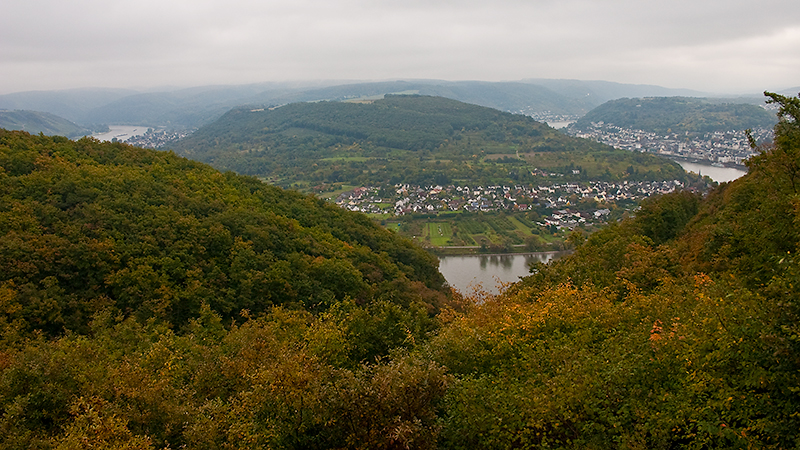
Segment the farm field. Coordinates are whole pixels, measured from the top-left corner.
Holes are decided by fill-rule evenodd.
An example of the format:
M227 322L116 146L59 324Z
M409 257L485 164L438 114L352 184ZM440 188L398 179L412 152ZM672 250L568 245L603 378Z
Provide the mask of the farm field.
M446 222L427 222L425 225L425 232L423 237L432 245L438 247L452 245L452 229L450 223Z
M387 228L395 231L413 240L424 247L440 252L451 254L485 252L502 253L559 250L566 248L564 241L570 230L557 230L541 226L521 213L511 214L478 214L456 213L434 217L407 216L397 220L383 220L382 224Z

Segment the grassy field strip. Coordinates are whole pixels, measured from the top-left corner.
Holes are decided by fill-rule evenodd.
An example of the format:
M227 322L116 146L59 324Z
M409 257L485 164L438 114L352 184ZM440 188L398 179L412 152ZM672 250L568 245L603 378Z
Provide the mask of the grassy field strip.
M333 199L337 197L341 194L353 190L356 186L342 184L338 189L328 192L321 194L319 197L328 200Z
M511 223L515 225L517 231L522 232L523 236L527 236L531 234L531 228L527 226L520 221L516 218L512 216L508 218Z
M371 157L351 156L335 156L333 157L329 157L320 159L320 161L333 162L341 161L342 162L353 162L351 161L359 162L363 162L370 161L376 158Z
M446 222L427 222L425 227L426 237L430 237L430 243L435 246L447 246L452 237L452 230L450 224Z

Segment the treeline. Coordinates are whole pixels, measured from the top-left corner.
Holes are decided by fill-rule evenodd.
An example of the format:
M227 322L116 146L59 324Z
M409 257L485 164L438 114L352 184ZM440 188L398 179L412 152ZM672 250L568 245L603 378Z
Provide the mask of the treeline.
M60 294L78 302L96 280L62 286L58 273L22 287L21 271L32 277L38 269L26 255L57 263L70 255L56 251L16 251L3 240L3 270L18 274L2 283L2 351L0 361L0 425L4 448L437 448L460 449L537 448L796 448L800 443L800 320L800 267L796 255L800 241L796 200L800 178L800 99L769 94L781 107L775 142L750 161L749 175L714 190L707 198L680 192L645 202L635 217L588 236L572 235L575 253L550 265L535 265L533 274L495 298L481 293L440 301L438 312L422 307L439 293L411 281L411 268L395 263L409 282L378 300L359 301L358 289L317 311L300 301L230 316L207 301L182 323L156 314L129 314L108 304L110 299L95 297L93 313L82 330L40 333L35 316L47 323L45 307L39 317L22 302L38 289L43 300ZM23 136L3 134L3 236L49 231L50 222L37 223L37 215L10 200L36 191L38 171L70 158L54 151L29 160L8 156L41 146L72 146L58 140ZM154 176L175 164L184 168L186 187L175 180L156 189L177 189L161 199L192 197L191 181L232 178L254 195L262 188L248 179L222 174L171 156L82 141L98 155L133 154L161 164L140 164L141 170ZM109 252L97 250L78 260L88 274L109 264ZM62 192L45 201L56 209L73 201L72 212L85 203ZM87 161L56 173L113 170ZM76 223L90 237L106 223L79 219ZM414 286L421 287L408 308L396 300ZM174 220L150 231L156 237L182 224ZM209 186L218 195L240 191L220 182ZM326 244L347 256L348 245L332 243ZM364 347L386 342L381 352ZM380 258L381 247L369 248ZM215 284L223 277L209 273ZM302 242L319 242L306 235Z
M773 114L756 105L737 103L718 103L705 99L682 97L652 97L650 98L624 98L607 102L590 111L573 125L579 129L585 129L593 123L603 122L624 128L641 130L660 134L689 132L696 133L720 132L772 127L776 122Z

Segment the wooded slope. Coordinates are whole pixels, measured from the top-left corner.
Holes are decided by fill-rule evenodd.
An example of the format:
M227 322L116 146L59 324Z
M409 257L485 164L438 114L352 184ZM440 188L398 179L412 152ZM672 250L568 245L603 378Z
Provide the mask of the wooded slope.
M24 110L0 110L0 128L12 130L22 130L32 134L42 133L46 135L61 135L69 137L84 136L92 133L90 130L55 115L43 112Z
M641 130L660 134L675 133L697 133L720 132L771 127L776 123L774 114L756 105L741 103L727 103L714 101L709 99L682 97L651 97L647 98L625 98L609 101L591 110L573 125L579 129L585 129L593 123L602 122L624 128Z
M366 103L327 102L290 104L272 110L259 108L236 109L177 143L173 147L176 152L219 168L262 177L284 187L306 188L325 183L344 182L355 185L376 185L387 182L432 185L460 182L472 184L510 184L535 181L532 171L538 167L572 176L572 171L565 169L569 162L592 154L592 167L586 169L600 178L619 179L626 176L624 170L630 166L649 180L685 179L685 173L677 164L654 155L634 154L591 141L568 136L528 117L437 97L401 95ZM536 158L541 153L549 157Z
M252 178L217 171L209 167L171 154L85 138L78 141L0 130L0 234L0 282L13 293L18 309L13 315L24 331L40 330L54 337L66 331L85 332L94 313L104 308L143 320L155 318L180 329L206 304L226 321L241 320L242 309L256 315L278 305L321 312L346 299L364 305L384 299L404 307L428 297L432 314L445 283L432 256L360 215L352 214L314 198L272 187Z

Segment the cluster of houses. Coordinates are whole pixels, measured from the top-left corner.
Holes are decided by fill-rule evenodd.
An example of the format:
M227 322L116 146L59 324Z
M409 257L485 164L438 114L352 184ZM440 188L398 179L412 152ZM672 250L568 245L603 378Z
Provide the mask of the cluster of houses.
M608 182L601 181L560 183L534 186L420 186L405 184L394 185L391 189L378 186L361 187L340 194L335 201L340 207L359 212L400 216L413 213L435 213L447 211L466 211L470 212L507 210L514 211L526 211L535 206L564 211L570 207L575 208L580 199L592 199L601 204L623 201L637 201L654 195L672 192L683 187L682 181L674 180L661 182L636 182L632 181ZM560 225L564 218L555 213L551 218ZM606 213L600 212L595 218L602 218ZM591 215L582 218L592 217L598 211L590 211Z
M191 134L193 130L165 130L149 129L146 133L142 135L133 136L125 140L126 143L140 147L157 149L163 147Z
M594 140L618 148L632 151L653 153L695 160L703 160L719 164L731 163L740 165L753 154L744 131L711 132L700 135L691 135L687 132L680 134L673 133L664 135L639 130L623 128L602 122L592 123L590 128L583 130L568 129L569 133L575 136ZM752 136L759 142L771 140L772 131L767 129L755 129Z
M557 229L567 228L571 230L577 226L590 225L596 223L605 223L611 211L606 208L590 211L582 211L571 209L564 209L555 211L548 217L544 218L542 222L539 222L539 225L556 228Z

